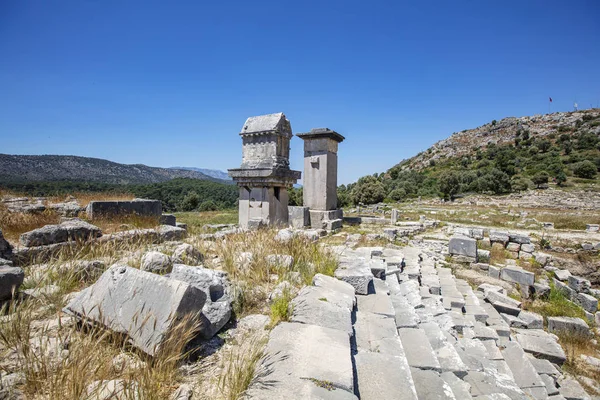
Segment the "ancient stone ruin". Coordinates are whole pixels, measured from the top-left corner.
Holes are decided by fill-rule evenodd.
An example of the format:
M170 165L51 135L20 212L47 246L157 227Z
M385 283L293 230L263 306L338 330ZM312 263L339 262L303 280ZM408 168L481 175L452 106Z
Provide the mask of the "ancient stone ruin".
M342 210L337 210L337 156L338 146L345 138L338 133L327 128L316 128L309 132L296 135L304 140L304 164L303 205L309 209L310 221L311 228L333 230L342 228Z
M290 141L293 136L290 123L282 112L266 115L251 117L247 119L240 133L243 143L243 154L241 167L237 169L228 169L229 174L239 187L239 225L241 229L256 227L263 225L288 225L288 195L287 191L301 176L300 171L294 171L289 168L289 159Z

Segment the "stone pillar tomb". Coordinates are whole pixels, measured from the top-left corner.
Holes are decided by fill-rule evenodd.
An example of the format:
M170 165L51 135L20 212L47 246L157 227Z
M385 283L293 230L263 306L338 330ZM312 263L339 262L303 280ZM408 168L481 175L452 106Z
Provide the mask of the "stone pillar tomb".
M239 134L242 138L243 143L242 152L242 163L240 168L227 170L229 174L239 187L239 227L244 228L255 228L261 225L288 225L288 195L287 191L301 177L301 172L290 170L289 163L290 140L293 136L290 123L282 112L248 118Z
M345 138L338 133L328 128L316 128L306 133L297 134L297 136L304 140L304 163L303 200L304 206L310 208L310 221L313 228L337 229L341 227L342 217L342 210L337 210L337 156L338 146Z

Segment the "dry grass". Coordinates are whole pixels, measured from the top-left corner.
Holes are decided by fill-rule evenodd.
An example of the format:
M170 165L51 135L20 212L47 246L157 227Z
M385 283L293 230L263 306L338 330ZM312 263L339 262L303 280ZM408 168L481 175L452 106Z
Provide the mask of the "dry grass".
M156 355L151 358L132 350L122 336L97 327L87 326L80 327L71 323L65 324L58 313L58 327L53 327L49 324L36 331L30 328L36 316L36 306L33 302L12 306L12 313L9 321L0 326L0 351L3 357L15 357L18 371L24 374L24 382L19 389L30 399L79 399L93 397L102 386L93 387L93 382L120 379L124 387L120 399L163 399L168 398L180 377L178 367L186 355L184 348L195 334L197 325L192 317L187 316L177 323ZM120 365L113 360L121 354L131 361ZM1 368L7 372L11 372L4 362Z
M60 203L72 200L72 197L76 199L80 206L85 207L92 201L114 201L118 200L123 201L133 200L136 196L130 193L110 192L75 192L67 195L55 196L51 196L47 198L47 203Z
M551 290L546 300L537 299L532 302L523 302L522 308L545 316L556 316L577 317L586 320L585 314L582 308L572 302L558 289L551 283Z
M135 215L134 213L130 215L127 215L110 218L99 218L92 220L86 220L90 223L99 227L104 234L113 233L127 230L138 229L156 228L160 225L159 220L157 217Z
M50 224L57 224L60 220L60 216L56 212L49 210L39 213L20 213L10 212L6 206L0 203L0 228L5 238L13 243L17 242L21 234L44 226Z
M583 361L580 357L582 355L592 356L597 358L600 353L600 348L597 343L593 343L590 337L579 334L558 333L559 341L567 357L566 363L562 367L575 376L584 376L600 383L600 371ZM587 392L596 395L600 395L598 392L584 383L585 382L579 382L583 384Z
M221 373L219 376L217 384L222 398L226 400L235 400L240 399L252 382L256 374L257 365L264 356L264 347L266 343L266 338L256 335L246 340L240 344L227 350L221 361Z
M501 246L492 246L490 250L490 264L495 265L501 264L505 264L507 257L508 259L507 251Z
M188 231L190 234L203 233L208 233L202 230L203 225L212 224L238 224L238 209L232 209L230 210L198 212L181 212L175 213L178 222L186 223L188 226Z

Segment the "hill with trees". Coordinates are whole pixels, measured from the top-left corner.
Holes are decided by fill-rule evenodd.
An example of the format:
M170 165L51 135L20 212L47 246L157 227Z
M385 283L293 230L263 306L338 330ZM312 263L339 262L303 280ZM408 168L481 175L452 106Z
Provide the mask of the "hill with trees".
M600 166L600 108L573 112L565 112L517 118L513 117L491 122L480 127L455 133L414 157L403 161L383 173L362 177L355 183L337 188L340 205L371 204L383 201L401 201L413 198L439 196L449 200L460 194L471 193L502 194L527 190L531 188L545 188L549 183L562 187L580 187L598 191L600 187L598 178Z

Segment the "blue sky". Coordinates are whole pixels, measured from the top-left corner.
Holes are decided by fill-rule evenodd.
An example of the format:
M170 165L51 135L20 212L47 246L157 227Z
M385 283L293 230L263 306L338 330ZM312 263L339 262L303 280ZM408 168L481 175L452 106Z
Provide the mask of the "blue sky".
M70 154L164 167L178 165L220 169L237 168L241 161L241 139L236 135L248 116L284 111L297 134L315 127L329 127L347 136L339 149L339 182L349 183L364 175L385 170L455 132L505 117L547 113L549 96L553 97L552 111L572 110L574 100L584 109L600 103L600 1L353 1L251 1L235 2L104 0L0 0L0 154ZM292 167L302 170L302 142L296 137L292 142Z

